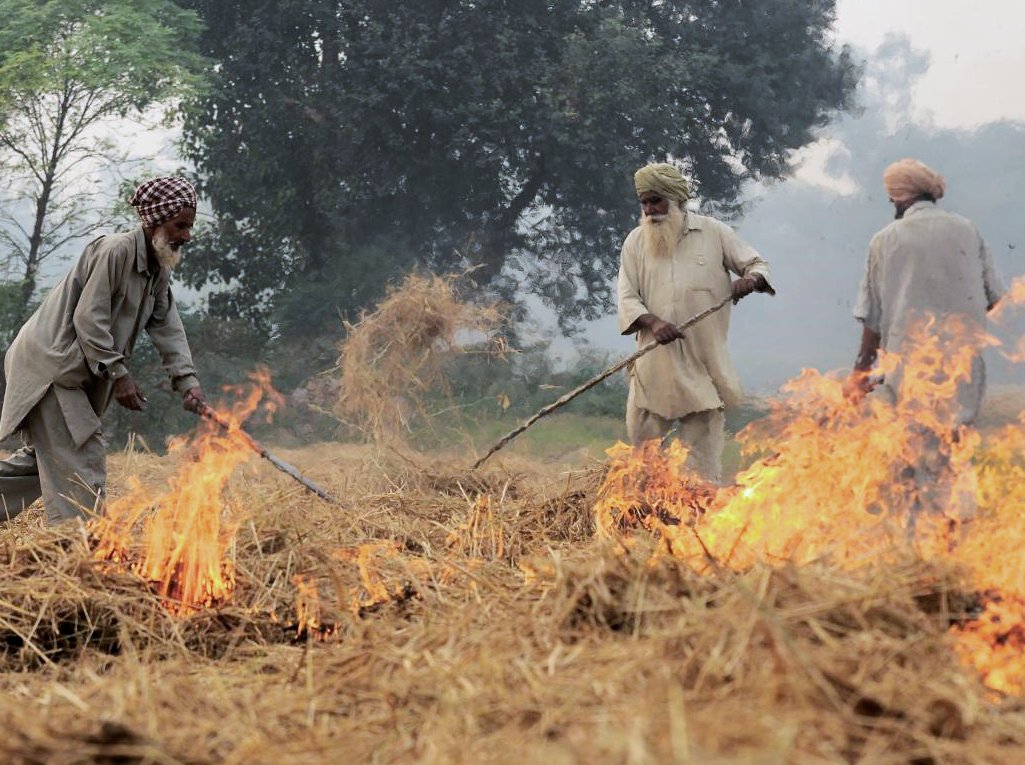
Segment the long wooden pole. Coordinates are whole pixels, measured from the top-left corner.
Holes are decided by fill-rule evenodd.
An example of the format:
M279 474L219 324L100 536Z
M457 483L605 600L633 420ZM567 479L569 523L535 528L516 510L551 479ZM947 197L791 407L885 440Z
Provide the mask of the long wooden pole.
M476 469L501 448L544 416L561 407L613 374L619 371L660 345L657 340L653 340L622 360L540 410L516 428L504 436L473 464L471 469ZM719 302L695 315L678 326L678 330L682 332L719 310L732 301L732 297L728 296Z
M203 404L199 410L200 416L215 423L228 433L236 435L241 439L254 451L267 460L279 470L288 475L311 492L328 502L337 506L342 506L340 502L323 488L303 476L298 469L273 454L246 432L240 428L234 427L218 415L214 409L207 404Z

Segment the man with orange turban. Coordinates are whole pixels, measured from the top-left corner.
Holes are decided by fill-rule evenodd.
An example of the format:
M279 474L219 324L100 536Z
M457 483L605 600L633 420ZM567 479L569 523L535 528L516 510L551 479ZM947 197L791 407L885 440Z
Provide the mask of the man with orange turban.
M182 323L170 289L171 270L180 260L180 247L190 240L197 204L196 190L184 177L150 179L137 188L130 201L141 221L133 231L101 237L89 244L73 268L47 295L19 332L5 356L6 387L0 419L0 440L19 430L28 445L0 462L0 520L13 517L41 495L49 523L80 518L99 505L105 482L105 451L100 418L112 399L130 410L142 410L146 400L129 369L129 361L139 334L144 328L160 355L174 389L182 394L185 408L196 412L205 403Z
M725 440L724 408L738 403L742 395L737 374L727 350L729 306L692 327L684 337L676 327L690 317L732 295L735 301L754 291L771 292L768 264L728 226L709 217L698 215L685 208L691 192L686 180L673 164L661 163L645 166L635 173L635 186L642 213L640 222L623 243L618 283L618 308L620 332L636 335L638 347L656 339L662 346L636 360L631 369L626 421L629 438L634 445L666 435L675 424L680 440L690 448L688 466L707 480L718 481L721 476L721 461ZM731 281L730 272L740 277Z
M903 159L885 168L883 184L896 211L896 220L877 233L870 242L866 268L853 314L863 325L862 341L848 389L857 398L869 389L869 371L874 367L879 348L898 355L908 352L913 328L928 318L959 317L965 327L964 340L981 336L987 314L1004 294L1004 287L994 265L993 259L975 225L965 218L937 207L946 190L944 179L928 166L914 159ZM953 425L972 423L978 413L984 389L984 367L980 352L975 353L970 377L957 388ZM882 383L881 393L896 402L900 385L899 369Z
M978 414L984 390L985 372L981 351L985 336L986 316L1005 292L991 255L976 227L968 219L940 209L936 203L946 192L943 178L923 163L907 158L887 167L882 180L896 213L896 219L873 237L853 315L863 324L861 347L846 387L847 396L856 402L875 387L875 397L892 405L925 404L932 424L909 423L908 436L914 440L913 453L896 465L893 487L905 487L911 498L908 533L913 534L919 512L941 513L956 521L968 521L975 513L974 474L953 466L952 447L961 426L971 424ZM911 374L903 365L909 354L922 342L930 342L934 367ZM894 356L880 385L874 386L870 376L880 348Z

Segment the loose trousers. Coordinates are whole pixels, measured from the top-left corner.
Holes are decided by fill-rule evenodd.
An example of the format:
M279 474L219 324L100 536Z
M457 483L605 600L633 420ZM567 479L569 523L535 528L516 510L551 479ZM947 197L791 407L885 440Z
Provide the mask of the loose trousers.
M55 523L83 517L95 508L105 486L105 447L99 433L93 435L80 448L76 446L52 387L24 420L23 429L27 445L0 462L0 521L15 517L42 495L48 523Z
M626 422L629 440L635 446L654 438L662 439L672 428L675 422L678 426L678 439L690 448L687 466L707 481L718 483L722 475L722 456L725 445L725 418L723 409L707 410L696 412L676 420L668 419L636 406L632 387L627 400Z

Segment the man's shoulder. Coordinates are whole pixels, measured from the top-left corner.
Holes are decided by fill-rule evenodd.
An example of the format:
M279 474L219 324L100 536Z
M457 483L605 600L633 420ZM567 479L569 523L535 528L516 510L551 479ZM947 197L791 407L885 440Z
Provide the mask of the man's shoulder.
M871 240L871 244L879 246L892 242L897 242L901 236L908 235L915 230L915 226L908 226L912 223L928 221L930 226L948 226L950 231L961 229L977 232L977 228L971 220L963 215L934 206L930 206L914 215L892 221L877 232Z
M111 233L101 236L94 240L90 246L107 251L124 250L134 252L136 244L136 230Z
M978 230L975 224L967 217L961 214L951 211L936 207L933 212L934 216L949 222L950 224L974 230Z
M893 220L875 233L870 241L871 244L877 244L882 242L891 237L900 230L901 222L900 220Z
M687 223L688 229L692 231L700 231L714 236L718 236L721 241L725 241L735 233L734 229L727 223L712 216L699 214L694 212L688 212Z
M725 227L728 225L711 216L697 213L692 211L688 211L687 216L688 222L688 226L692 228L703 228L708 227L712 228Z
M112 258L128 260L136 255L136 231L110 233L99 237L90 242L85 249L82 260L87 261L95 261Z

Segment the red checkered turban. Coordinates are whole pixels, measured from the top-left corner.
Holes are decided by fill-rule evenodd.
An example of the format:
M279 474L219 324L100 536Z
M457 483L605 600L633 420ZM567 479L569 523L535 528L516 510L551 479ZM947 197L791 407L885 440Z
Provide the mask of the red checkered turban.
M128 203L135 209L145 227L152 228L174 217L185 207L197 208L197 193L193 185L183 177L162 177L147 181L137 188Z

